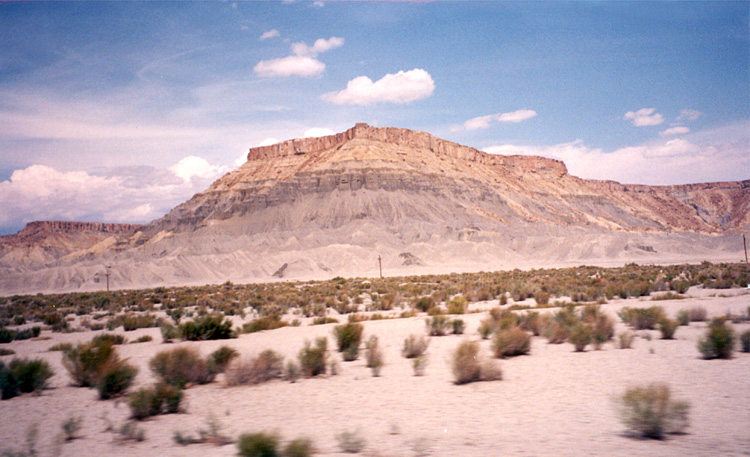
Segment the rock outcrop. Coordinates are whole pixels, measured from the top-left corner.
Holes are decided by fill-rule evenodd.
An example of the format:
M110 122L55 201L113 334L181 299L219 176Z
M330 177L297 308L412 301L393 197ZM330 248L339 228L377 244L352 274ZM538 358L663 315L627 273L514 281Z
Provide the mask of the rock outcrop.
M377 274L377 258L380 254L386 274L401 274L593 263L622 263L627 261L674 262L709 260L738 260L742 255L741 233L750 230L750 181L663 186L646 186L587 180L570 175L562 162L539 157L493 155L415 131L358 124L343 133L319 138L296 139L249 150L247 162L156 221L141 227L133 226L42 224L42 232L61 235L67 226L91 237L85 246L83 235L65 249L50 253L33 242L25 251L16 249L0 258L0 292L95 288L88 280L104 262L112 266L115 287L302 278ZM21 233L31 234L37 227L32 225Z

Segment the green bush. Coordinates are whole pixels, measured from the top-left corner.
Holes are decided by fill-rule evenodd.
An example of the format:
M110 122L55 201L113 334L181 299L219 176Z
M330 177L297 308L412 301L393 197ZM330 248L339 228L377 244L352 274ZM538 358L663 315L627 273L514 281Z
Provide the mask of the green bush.
M434 306L434 299L430 296L424 296L415 299L413 303L413 307L423 312L427 312L431 308Z
M429 345L429 340L423 336L419 336L412 334L407 337L404 341L404 345L402 351L402 355L406 358L415 358L421 356L426 350Z
M452 370L454 377L454 383L459 385L478 381L488 381L501 379L501 373L498 367L491 362L488 363L479 358L479 343L475 341L469 341L467 340L460 343L453 354L452 363Z
M323 325L332 323L336 323L340 322L336 319L331 317L315 317L312 322L311 325Z
M675 320L670 319L666 317L662 317L659 321L658 326L663 339L673 339L674 335L676 331L679 326L679 322Z
M211 370L208 363L202 358L195 348L180 347L170 350L159 352L149 361L149 366L155 376L165 383L175 386L179 388L183 388L188 384L204 384L213 381L216 373Z
M342 352L344 361L352 361L358 358L360 344L364 328L361 323L349 323L335 326L333 332L336 339L339 352Z
M112 345L120 345L125 343L125 338L123 335L107 333L103 333L93 337L92 342L93 344L97 345L101 343L109 343Z
M11 355L15 354L15 351L11 349L1 348L0 349L0 356L4 356Z
M137 368L123 361L115 360L104 366L96 385L100 399L105 400L120 395L125 392L132 383L138 371Z
M586 346L591 343L592 338L592 334L590 329L586 324L580 323L572 327L568 336L568 340L574 345L576 352L581 352L585 351Z
M3 400L11 398L23 393L36 393L41 391L47 387L49 379L55 374L47 361L39 359L12 359L7 366L2 362L0 362L0 389L2 393L0 396Z
M651 330L655 329L657 324L662 317L664 317L663 308L654 306L655 307L643 308L623 308L619 314L625 323L637 330Z
M705 308L701 307L694 307L689 309L688 313L691 322L702 322L707 320L707 312Z
M200 316L193 321L185 322L179 325L180 335L185 339L191 341L227 339L237 337L232 330L232 323L229 319L225 319L222 313Z
M271 314L273 315L266 316L251 320L251 321L244 324L242 328L243 333L252 333L267 330L271 330L284 327L288 325L288 323L282 320L278 314Z
M0 327L0 343L9 343L13 341L15 336L15 332L9 329L2 327Z
M284 448L283 457L308 457L312 455L314 451L314 448L311 440L306 438L298 438L289 442Z
M493 349L495 357L500 358L512 357L522 355L528 354L531 346L531 335L517 326L513 328L506 330L501 330L497 331L493 340Z
M686 310L679 310L676 316L676 319L680 326L688 326L690 322L690 315L688 311Z
M226 346L222 346L209 355L209 362L213 371L217 373L224 372L231 361L239 355L238 351L233 348Z
M746 331L742 333L740 337L742 352L746 352L744 353L750 352L750 330L746 330Z
M281 378L283 373L283 357L272 350L264 350L256 358L234 361L228 368L225 377L227 384L231 386L253 384L258 384L272 380Z
M447 303L448 311L449 314L464 314L468 306L468 300L462 295L457 295Z
M314 348L309 341L305 341L305 345L299 354L300 365L304 376L309 377L315 376L326 373L327 359L327 338L323 337L316 339Z
M278 457L279 438L276 434L262 433L247 433L240 435L237 444L239 455L245 457Z
M449 330L450 321L448 317L444 315L434 315L436 316L426 318L426 323L428 334L431 336L445 336Z
M463 334L465 328L465 324L463 320L461 319L453 319L452 321L451 319L452 333L455 334Z
M619 400L621 419L630 431L646 438L661 439L668 433L681 433L688 425L689 404L684 401L672 401L669 387L665 384L654 383L644 386L632 387L626 390Z
M128 403L131 409L131 417L137 420L142 420L148 417L163 414L169 414L179 412L181 402L183 398L183 392L177 387L162 383L159 383L153 386L140 389L130 395Z
M733 328L726 324L724 317L717 317L712 320L703 338L698 343L698 348L704 359L727 359L731 358L735 343L735 337Z

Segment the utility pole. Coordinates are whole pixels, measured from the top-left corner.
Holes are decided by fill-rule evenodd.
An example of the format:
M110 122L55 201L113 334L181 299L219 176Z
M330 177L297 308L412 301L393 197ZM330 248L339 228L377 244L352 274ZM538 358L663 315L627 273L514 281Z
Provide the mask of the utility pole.
M382 259L380 255L378 256L379 266L380 276L381 280L383 278L382 267Z
M748 257L746 241L745 235L743 233L743 244L745 255L745 259L746 263L749 263L748 261Z
M106 266L106 271L105 275L106 279L106 284L107 292L111 291L110 290L109 284L109 280L111 273L111 266Z

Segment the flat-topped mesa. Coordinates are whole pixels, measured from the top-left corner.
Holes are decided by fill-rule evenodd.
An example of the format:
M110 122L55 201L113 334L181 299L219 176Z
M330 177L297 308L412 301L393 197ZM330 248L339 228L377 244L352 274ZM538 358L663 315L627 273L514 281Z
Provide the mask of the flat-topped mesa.
M75 232L88 232L115 233L120 233L134 231L143 226L136 224L127 224L111 223L89 222L53 221L34 221L27 224L22 230L18 232L19 236L36 233L43 231L54 232L64 232L68 233Z
M372 127L365 123L358 123L354 126L342 133L321 137L294 139L267 146L254 147L250 149L247 157L248 161L262 160L295 155L313 154L332 149L356 138L388 143L392 143L417 149L425 149L429 150L438 156L448 157L464 161L476 162L488 165L496 165L527 170L543 170L566 174L568 170L562 161L535 156L527 156L515 155L510 156L489 154L470 147L437 138L429 133L400 128L386 127Z

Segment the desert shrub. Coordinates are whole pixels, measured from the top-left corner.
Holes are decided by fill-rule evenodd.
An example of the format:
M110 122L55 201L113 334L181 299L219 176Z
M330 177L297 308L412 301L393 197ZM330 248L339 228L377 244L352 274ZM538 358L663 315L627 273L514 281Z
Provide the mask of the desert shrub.
M300 366L304 375L308 377L316 376L320 374L325 374L327 362L327 338L323 337L316 339L314 348L309 341L306 341L304 346L299 355Z
M360 344L364 328L362 324L349 322L349 323L335 326L333 332L336 339L339 352L342 352L344 361L352 361L358 358Z
M624 322L637 330L651 330L655 329L658 322L664 315L662 308L654 306L647 308L623 308L620 315Z
M160 326L160 330L162 337L162 341L165 343L171 342L171 340L175 339L180 338L180 329L168 323L165 323Z
M525 313L521 317L519 323L519 327L524 330L531 332L534 336L538 336L541 334L543 327L543 323L539 313L535 311Z
M0 343L9 343L13 341L15 336L15 332L9 329L2 327L0 327Z
M452 369L455 384L464 384L479 381L486 381L501 379L501 373L498 367L490 362L483 361L479 356L479 343L474 341L467 340L460 343L453 354L452 365Z
M543 336L547 339L548 343L553 344L560 344L564 342L568 339L568 329L566 326L555 320L549 320L544 327Z
M402 351L402 355L406 358L415 358L421 356L426 350L429 345L429 340L423 336L419 336L412 334L407 337L404 341L404 345Z
M727 359L731 358L735 343L735 337L733 328L726 324L724 317L717 317L712 320L703 338L698 343L698 348L704 359Z
M420 376L424 375L425 370L428 363L428 359L425 354L412 358L412 366L415 376Z
M278 450L279 442L279 437L274 434L261 432L259 433L245 433L240 436L237 442L238 454L244 457L275 457L279 456Z
M415 299L412 306L420 311L425 312L434 306L434 299L430 296L423 296Z
M494 330L493 321L489 318L484 318L480 323L478 328L478 332L482 339L488 339L492 334Z
M336 319L331 317L315 317L312 322L311 325L323 325L332 323L336 323L340 322Z
M284 374L284 379L292 383L296 382L300 376L300 369L299 365L292 360L288 360Z
M272 380L281 378L283 374L283 357L270 349L262 352L257 356L251 359L241 360L237 360L230 364L225 375L227 384L231 386L253 384L258 384Z
M9 362L7 366L2 362L0 362L0 389L2 393L0 396L3 400L11 398L23 393L38 393L47 387L49 378L53 377L54 373L48 362L40 359L14 359Z
M131 344L150 342L154 339L149 335L144 335L132 341L131 340Z
M335 436L341 450L346 453L358 453L365 449L366 441L357 431L352 432L346 431Z
M128 403L131 409L131 417L137 420L142 420L148 417L163 414L179 413L181 402L183 398L183 393L180 388L164 383L157 383L156 385L140 389L130 395Z
M39 335L41 328L37 326L34 327L20 330L13 332L13 340L24 340L36 337Z
M589 327L585 324L579 323L572 327L568 336L568 340L574 345L576 352L581 352L585 351L586 346L591 343L592 337L592 333Z
M92 338L92 344L108 343L112 345L119 345L125 343L125 338L123 335L107 333L103 333Z
M239 355L238 351L233 348L226 346L222 346L209 355L209 363L213 371L219 373L224 372L231 361Z
M384 354L378 343L378 338L373 334L366 343L366 364L368 368L371 368L374 377L379 376L383 365L384 365Z
M468 300L462 295L457 295L447 303L448 311L449 314L464 314L468 306Z
M690 322L702 322L707 320L707 312L705 308L701 307L691 307L688 311Z
M96 385L100 399L105 400L120 395L125 392L132 383L138 371L136 367L119 360L113 360L103 367L103 368Z
M118 431L119 435L118 440L121 441L134 441L141 442L145 440L145 431L135 423L130 420L122 425Z
M0 356L4 356L11 355L15 354L15 351L11 349L1 348L0 349Z
M445 336L449 330L450 321L448 317L443 315L434 315L436 316L426 318L426 323L428 334L431 336Z
M288 443L284 448L283 457L308 457L312 455L314 451L314 448L311 440L306 438L296 438Z
M210 368L208 363L202 358L195 348L180 347L175 349L158 352L149 362L149 366L155 376L163 382L183 389L188 383L203 384L213 381L215 374Z
M678 433L683 431L688 425L689 402L672 400L669 387L665 384L652 383L648 385L628 388L618 400L620 408L621 419L631 432L647 438L662 439L666 433Z
M79 416L77 417L71 416L62 422L61 426L65 441L71 441L75 439L79 438L79 432L82 426L83 421L83 417Z
M278 313L270 315L251 320L251 321L244 324L242 328L243 333L252 333L260 331L277 329L288 325L288 323L282 320Z
M105 367L117 364L119 360L111 341L105 338L97 340L95 339L87 343L83 343L69 349L64 349L63 354L62 363L71 376L75 385L81 387L95 387Z
M670 319L666 317L662 317L658 323L659 330L662 336L662 339L673 339L675 333L679 325L679 323L675 320Z
M510 329L497 331L493 340L493 349L495 357L502 358L528 354L531 346L531 335L518 327Z
M544 291L538 291L534 294L534 298L538 306L539 305L546 305L549 303L550 295L548 292Z
M191 341L209 340L224 339L228 339L236 336L232 330L232 322L228 319L225 320L224 314L219 313L196 317L194 321L185 322L179 325L180 335L185 339Z
M625 331L620 333L618 337L619 341L619 349L629 349L632 347L632 343L635 337L634 333L630 331Z
M688 310L679 310L676 316L676 319L680 326L688 326L690 322L690 316Z
M461 319L453 319L452 321L451 319L452 333L455 334L463 334L465 327L465 322Z
M746 331L742 333L740 337L741 347L742 352L746 352L744 353L750 352L750 330L746 330Z
M73 345L70 343L59 343L57 344L52 346L47 350L50 351L62 351L62 352L73 349Z

